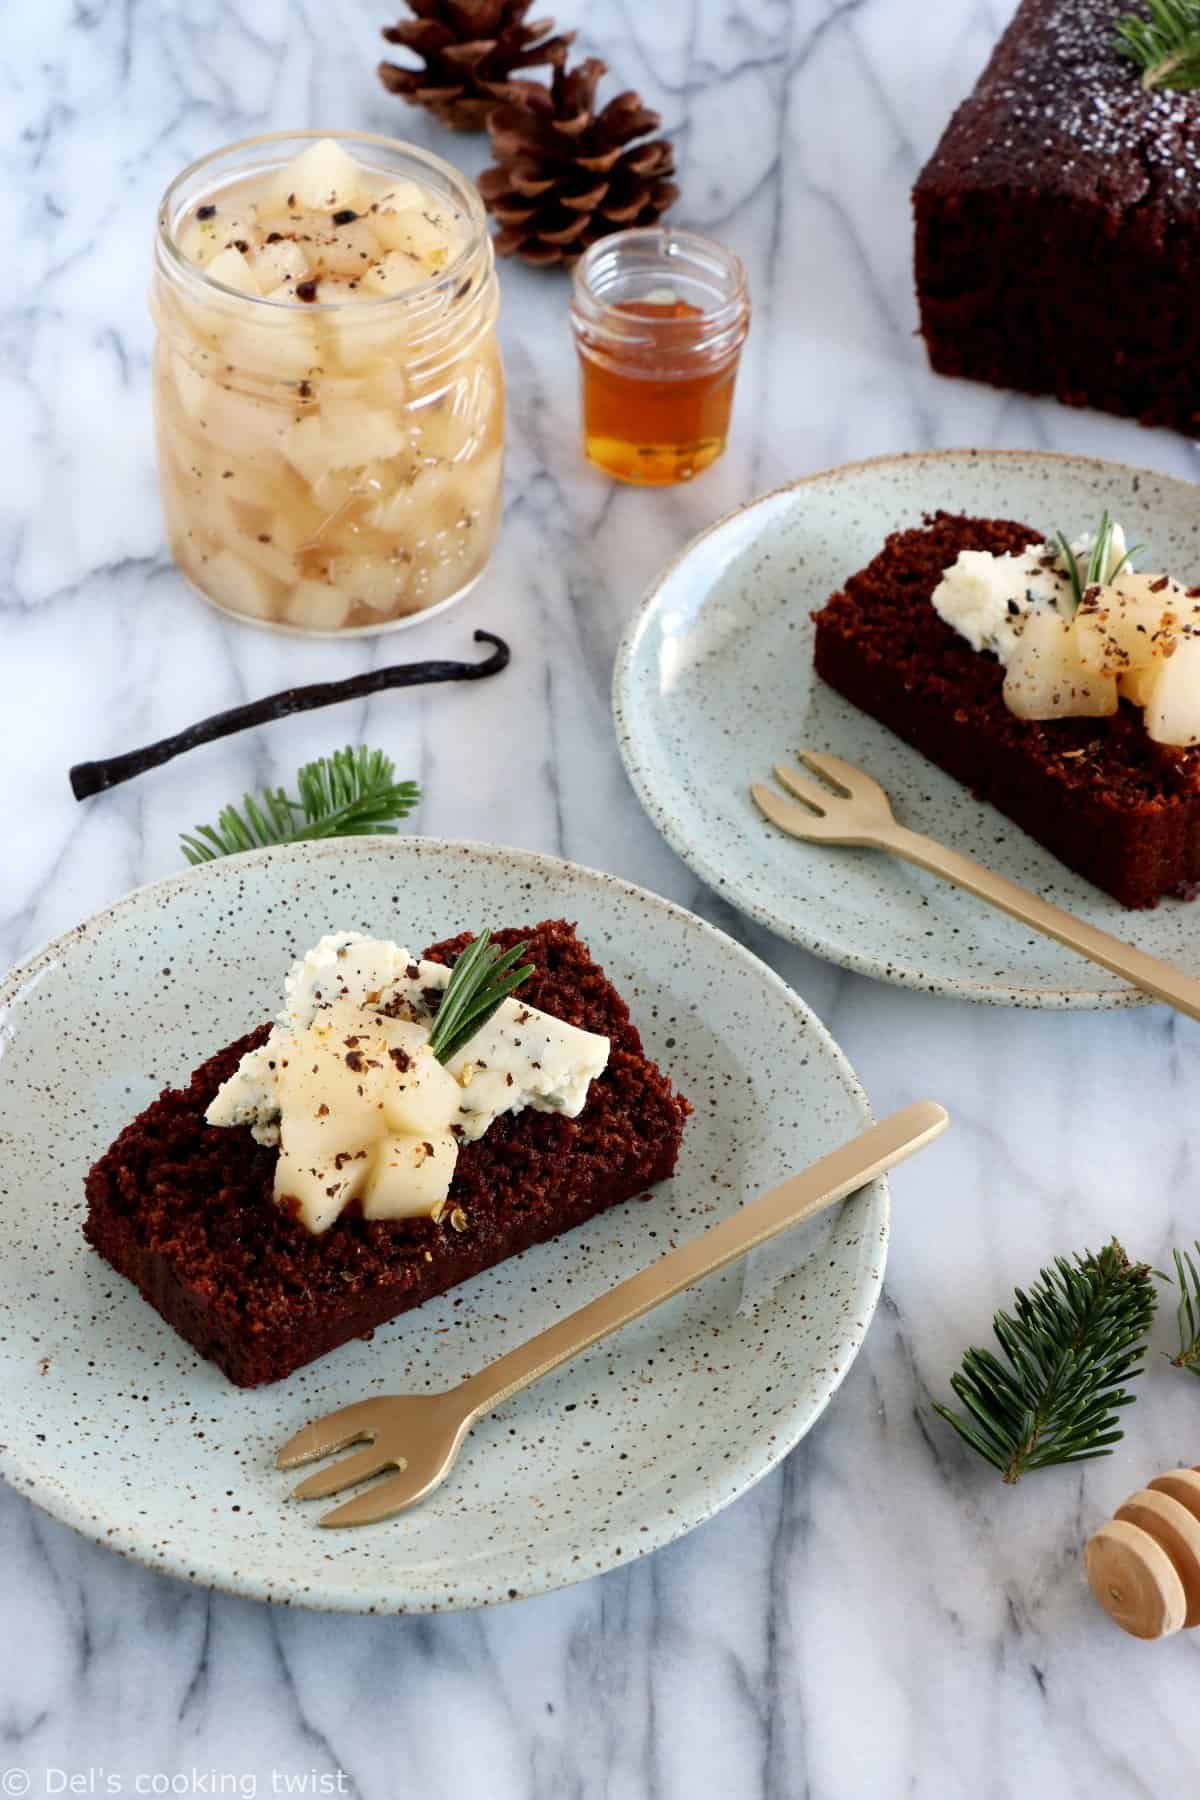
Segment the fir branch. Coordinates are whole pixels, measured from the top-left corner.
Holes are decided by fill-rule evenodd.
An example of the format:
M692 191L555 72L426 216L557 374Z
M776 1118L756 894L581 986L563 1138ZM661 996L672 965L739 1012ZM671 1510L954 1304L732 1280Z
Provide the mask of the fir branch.
M971 1346L950 1385L967 1410L965 1417L938 1403L934 1409L1011 1484L1029 1470L1106 1455L1123 1434L1116 1426L1117 1410L1135 1400L1122 1384L1140 1374L1157 1297L1148 1265L1131 1265L1116 1239L1098 1252L1056 1259L1027 1293L1016 1290L1013 1314L998 1311L992 1324L1006 1363L986 1349Z
M1180 1298L1176 1312L1180 1341L1178 1353L1171 1359L1173 1365L1200 1377L1200 1270L1190 1251L1180 1252L1177 1248L1173 1253ZM1200 1239L1194 1246L1200 1257Z
M450 1061L496 1012L505 999L534 972L532 965L514 967L528 946L524 941L503 952L491 943L490 931L485 930L469 944L457 959L441 997L430 1035L430 1048L443 1065Z
M299 799L290 799L283 788L265 789L260 798L244 794L241 811L232 803L221 811L216 826L203 825L180 835L184 855L193 865L264 846L333 837L396 832L393 820L406 817L421 798L419 787L413 781L396 782L393 761L382 752L361 747L347 747L301 767L298 777Z
M1188 91L1200 88L1200 0L1145 0L1149 18L1131 14L1123 16L1116 24L1116 48L1120 54L1135 61L1142 69L1142 85L1146 90L1165 89Z

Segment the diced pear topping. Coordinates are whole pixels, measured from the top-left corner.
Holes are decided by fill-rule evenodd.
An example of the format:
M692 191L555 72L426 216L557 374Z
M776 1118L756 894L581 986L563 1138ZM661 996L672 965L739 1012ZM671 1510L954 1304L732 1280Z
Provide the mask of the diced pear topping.
M276 298L275 291L283 284L301 281L309 274L310 266L304 250L297 241L287 238L280 238L274 242L265 242L259 247L250 249L248 259L262 292ZM296 295L292 292L286 297L294 299Z
M361 1198L366 1217L427 1217L446 1196L457 1157L457 1142L449 1129L461 1102L460 1085L429 1049L429 1028L365 1011L347 997L320 1011L311 1024L277 1045L275 1081L281 1117L279 1163L274 1187L281 1203L290 1204L311 1232L324 1232L350 1200Z
M324 272L351 280L361 280L378 256L380 246L366 218L359 216L325 234L312 248Z
M205 380L205 394L195 396L197 406L196 423L203 437L225 452L256 456L281 450L288 423L287 417L280 418L278 410L261 406L254 397L226 384Z
M441 271L459 254L465 241L462 221L451 206L412 181L393 181L359 164L333 140L323 138L265 181L240 183L234 196L202 206L180 226L179 241L184 255L235 291L268 293L309 278L334 285L334 292L320 294L323 302L350 298L369 270L385 265L372 282L377 293L399 293ZM253 273L253 285L238 259L242 258ZM394 250L410 262L388 260Z
M376 459L385 460L403 449L409 437L404 423L392 414L361 407L346 408L345 416L340 416L331 403L322 413L300 417L289 429L286 439L286 454L308 481L315 482L332 470L359 466Z
M205 218L193 217L184 228L180 237L179 247L183 255L190 261L202 267L207 266L225 245L228 235L222 222L216 217Z
M330 565L331 578L354 600L376 612L386 613L399 609L399 604L409 585L409 566L400 558L391 554L382 556L337 556Z
M363 1195L362 1210L366 1218L396 1219L438 1215L447 1195L457 1159L458 1147L455 1138L446 1132L422 1138L400 1135L384 1140L376 1154L369 1183Z
M405 250L390 250L380 260L370 266L363 277L363 286L372 293L387 296L402 293L429 280L429 271L416 259Z
M237 517L233 504L218 490L215 503L230 545L234 552L256 568L275 578L282 587L287 587L294 579L294 566L291 556L271 540L270 533L248 529Z
M1051 611L1032 613L1026 621L1006 673L1003 692L1005 701L1014 716L1032 721L1074 717L1104 717L1116 712L1119 704L1115 677L1088 671L1079 660L1072 623Z
M228 323L221 340L227 363L243 377L250 375L269 380L298 381L312 372L320 359L316 340L306 318L288 311L264 307L252 318L238 318ZM285 288L273 290L268 298L275 300L291 298L286 283Z
M351 606L351 599L338 589L325 583L305 580L296 584L285 605L284 616L287 623L312 631L332 631L344 625Z
M457 255L461 247L461 234L456 221L448 209L431 208L427 205L394 210L381 206L373 218L375 235L385 248L403 251L422 264L430 274L439 272Z
M266 195L256 221L255 232L263 240L294 240L306 247L331 233L334 229L330 215L296 205L288 208L285 196L282 200L272 192Z
M1161 659L1142 667L1125 670L1117 677L1119 696L1142 708L1147 705L1163 665Z
M285 205L293 194L297 206L328 214L355 207L364 199L363 172L359 164L332 139L321 139L300 154L280 172L275 185L276 196L283 195Z
M209 279L248 296L259 297L261 291L250 263L240 250L231 245L221 250L207 265L206 270Z
M171 353L170 364L175 387L184 413L193 421L203 416L208 401L213 391L213 385L205 375L194 368L183 355L176 351Z
M1080 658L1090 669L1117 674L1148 666L1174 636L1185 610L1190 614L1197 604L1188 600L1180 587L1160 574L1124 574L1114 586L1089 589L1076 615L1075 622Z
M1171 654L1164 657L1145 705L1145 726L1151 739L1164 745L1187 747L1200 743L1200 637L1185 636L1178 639Z
M203 572L206 584L219 601L236 611L253 618L266 619L273 615L275 604L282 591L280 584L265 572L253 567L229 549L223 549L210 559Z
M384 1021L382 1029L389 1045L389 1059L393 1065L384 1094L384 1114L389 1128L396 1133L423 1136L446 1134L456 1118L461 1095L457 1081L430 1050L428 1028L402 1019Z
M415 181L401 179L390 184L378 195L373 207L373 212L390 215L421 208L428 204L429 197Z

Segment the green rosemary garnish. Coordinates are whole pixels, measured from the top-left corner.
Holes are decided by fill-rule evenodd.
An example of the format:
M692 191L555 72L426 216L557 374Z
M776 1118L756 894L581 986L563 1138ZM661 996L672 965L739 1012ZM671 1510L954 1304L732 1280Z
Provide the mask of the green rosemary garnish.
M396 782L393 761L381 751L348 747L301 767L298 777L299 799L290 799L282 788L264 790L260 799L244 794L241 811L232 803L221 811L216 826L197 826L194 833L181 833L182 852L190 863L199 864L262 846L333 837L395 832L396 826L389 821L406 817L421 798L415 781Z
M1140 543L1128 547L1117 561L1109 570L1106 578L1108 586L1112 584L1127 564L1131 562L1131 557L1145 547Z
M1087 573L1087 586L1103 583L1109 578L1107 573L1110 560L1114 522L1107 509L1104 509L1089 559Z
M1131 14L1120 19L1116 26L1117 48L1120 54L1130 58L1142 68L1142 87L1148 90L1163 88L1187 92L1200 87L1200 0L1146 0L1147 18Z
M1181 1252L1176 1249L1173 1253L1180 1298L1176 1313L1180 1339L1179 1350L1171 1360L1174 1366L1200 1376L1200 1270L1190 1251ZM1200 1239L1194 1245L1200 1257Z
M1060 558L1064 563L1071 584L1076 610L1081 606L1083 597L1083 586L1075 553L1063 532L1060 530L1054 535L1059 546Z
M1116 561L1112 563L1113 537L1115 522L1105 508L1085 568L1081 569L1079 559L1063 532L1059 530L1055 534L1060 560L1064 565L1071 585L1076 611L1080 607L1088 587L1099 584L1110 584L1142 545L1129 546Z
M534 972L532 965L513 967L528 947L524 941L503 952L491 943L490 931L484 930L458 957L441 998L430 1034L430 1049L443 1064L448 1063L496 1012L504 1000Z
M1123 1434L1116 1426L1116 1411L1136 1398L1121 1385L1139 1374L1157 1301L1152 1272L1147 1265L1131 1265L1116 1239L1095 1254L1056 1259L1027 1293L1015 1291L1014 1315L998 1311L992 1325L1007 1364L985 1349L970 1347L950 1385L967 1409L966 1417L938 1404L934 1409L1011 1484L1029 1470L1106 1455Z

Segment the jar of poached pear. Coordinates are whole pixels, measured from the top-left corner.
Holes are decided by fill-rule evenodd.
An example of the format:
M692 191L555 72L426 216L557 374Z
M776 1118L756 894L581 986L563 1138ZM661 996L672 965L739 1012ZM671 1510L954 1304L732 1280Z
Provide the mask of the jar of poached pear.
M157 335L153 378L161 487L170 549L190 584L227 613L293 632L343 635L395 629L465 596L490 557L501 515L504 424L502 369L496 335L498 289L484 211L475 186L442 159L397 141L366 134L279 133L245 140L192 163L168 188L159 211L152 299Z

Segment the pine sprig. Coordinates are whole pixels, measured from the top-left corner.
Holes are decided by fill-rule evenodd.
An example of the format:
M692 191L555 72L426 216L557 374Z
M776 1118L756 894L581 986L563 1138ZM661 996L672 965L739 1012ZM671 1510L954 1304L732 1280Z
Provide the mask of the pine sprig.
M1134 61L1142 68L1142 87L1148 90L1165 88L1177 91L1189 91L1200 87L1200 0L1146 0L1147 18L1131 14L1120 19L1116 24L1117 50Z
M528 946L524 941L503 952L491 943L490 931L485 930L467 946L455 963L438 1007L430 1035L430 1048L443 1065L449 1062L496 1012L505 999L533 973L533 965L515 966Z
M231 804L220 813L216 826L203 825L181 835L182 850L189 863L198 864L263 846L332 837L395 832L396 826L389 821L406 817L421 798L418 785L413 781L396 782L393 762L382 751L347 747L301 767L298 776L299 799L290 799L283 788L265 789L260 797L244 794L241 809Z
M1200 1270L1190 1251L1180 1252L1177 1248L1173 1253L1180 1298L1176 1313L1180 1339L1179 1350L1171 1360L1173 1365L1200 1376ZM1195 1244L1196 1253L1200 1258L1200 1239Z
M992 1325L1006 1363L982 1347L969 1348L950 1385L968 1413L960 1414L939 1403L934 1409L1011 1484L1031 1470L1106 1455L1123 1434L1116 1426L1117 1410L1135 1399L1122 1385L1140 1374L1157 1298L1149 1266L1131 1264L1116 1239L1096 1253L1057 1258L1027 1293L1016 1290L1013 1313L997 1312Z

